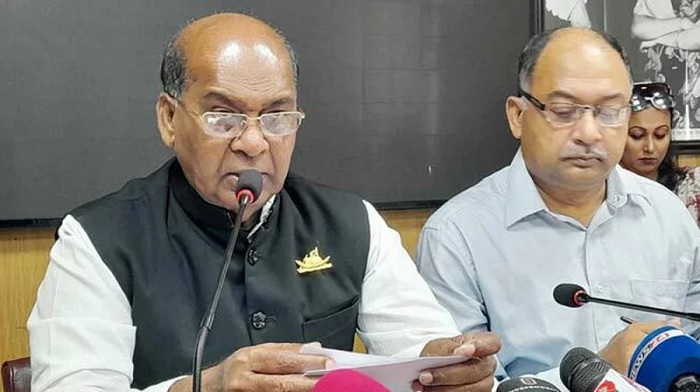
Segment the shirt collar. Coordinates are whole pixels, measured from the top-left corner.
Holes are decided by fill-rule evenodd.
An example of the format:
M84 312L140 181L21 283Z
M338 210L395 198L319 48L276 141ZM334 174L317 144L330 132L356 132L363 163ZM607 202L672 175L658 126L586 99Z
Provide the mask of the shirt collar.
M637 205L642 206L652 206L652 200L648 192L642 184L643 179L640 179L639 176L617 165L608 177L608 195L606 199L611 208L619 208L629 201Z
M175 198L190 218L198 225L202 225L216 229L231 229L235 218L235 214L227 209L211 204L204 200L190 184L186 178L179 163L174 159L170 172L170 182L172 191ZM263 206L259 215L258 222L246 233L249 240L254 235L270 216L275 200L278 198L274 194Z
M524 218L546 209L546 207L526 166L522 154L521 149L518 149L515 156L512 161L508 172L506 194L505 225L509 227Z
M518 150L509 168L507 182L506 197L505 226L509 227L521 220L540 211L548 211L525 164L521 149ZM617 165L611 172L607 179L606 202L613 211L622 207L630 201L638 205L644 203L651 205L650 197L633 175Z

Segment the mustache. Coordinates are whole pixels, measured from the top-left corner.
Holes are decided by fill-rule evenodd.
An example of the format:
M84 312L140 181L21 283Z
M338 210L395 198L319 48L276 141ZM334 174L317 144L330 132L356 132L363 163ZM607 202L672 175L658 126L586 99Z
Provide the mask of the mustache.
M604 148L595 146L593 147L569 146L560 155L561 159L590 159L607 160L609 156L609 152Z

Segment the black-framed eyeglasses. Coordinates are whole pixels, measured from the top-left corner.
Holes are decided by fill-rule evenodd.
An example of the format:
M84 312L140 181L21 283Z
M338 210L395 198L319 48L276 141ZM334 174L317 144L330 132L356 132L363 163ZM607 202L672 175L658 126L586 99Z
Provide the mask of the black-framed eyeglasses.
M555 127L567 127L576 124L581 118L586 111L591 111L598 122L602 125L608 127L617 127L625 124L628 120L630 109L630 105L588 105L563 102L552 102L545 104L524 90L518 87L518 96L525 98L538 109L542 112L546 120Z
M299 128L303 119L306 117L305 113L298 111L289 111L265 113L255 117L251 117L244 114L227 112L213 112L211 111L200 114L194 111L190 110L184 102L180 100L176 100L188 113L200 119L204 133L215 138L228 139L232 139L241 135L252 121L258 121L264 135L276 137L288 135L296 132Z
M637 112L645 109L650 105L659 110L672 110L675 106L675 101L669 85L662 82L646 82L642 83L634 83L630 104L633 112Z

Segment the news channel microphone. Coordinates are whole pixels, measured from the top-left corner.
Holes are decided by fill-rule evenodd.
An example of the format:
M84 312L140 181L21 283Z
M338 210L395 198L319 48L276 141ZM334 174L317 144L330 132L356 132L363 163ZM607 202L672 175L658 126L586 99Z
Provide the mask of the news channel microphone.
M628 377L655 392L683 392L700 391L700 344L694 339L677 328L670 326L665 326L656 329L646 336L638 346L632 355L628 370Z
M563 384L572 392L649 392L649 389L630 380L613 370L611 365L594 353L587 349L582 347L575 347L568 352L561 361L560 368L560 377Z
M537 378L522 376L524 377L513 378L499 384L495 392L560 392L559 388L548 382Z
M637 304L629 303L594 297L589 295L584 288L576 284L564 283L555 287L553 291L553 296L556 302L565 306L575 308L580 307L589 302L597 303L617 307L652 313L682 318L694 321L700 321L700 314L696 313L690 313L658 308Z
M239 173L237 182L234 188L234 192L238 205L238 209L227 245L225 253L223 266L220 272L216 288L212 299L200 325L200 329L197 335L193 359L193 370L192 375L193 379L192 388L192 392L201 392L201 384L202 360L209 331L211 330L215 317L216 312L228 271L240 228L242 224L242 219L247 205L254 203L259 196L263 185L263 180L261 174L255 170L246 170Z
M359 391L366 392L392 392L378 382L368 376L356 371L348 369L339 369L329 372L320 378L311 391L312 392L355 392Z

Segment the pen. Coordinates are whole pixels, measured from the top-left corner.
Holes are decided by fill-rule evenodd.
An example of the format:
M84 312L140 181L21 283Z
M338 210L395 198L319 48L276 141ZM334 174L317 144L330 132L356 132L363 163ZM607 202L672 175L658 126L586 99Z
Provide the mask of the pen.
M637 322L637 321L629 317L623 315L623 316L620 317L620 320L628 324L632 324Z

